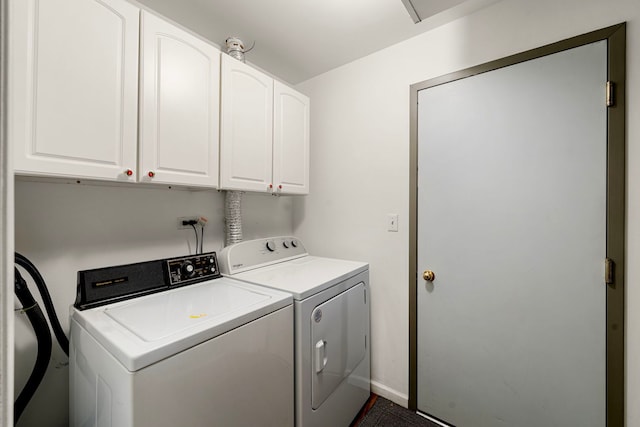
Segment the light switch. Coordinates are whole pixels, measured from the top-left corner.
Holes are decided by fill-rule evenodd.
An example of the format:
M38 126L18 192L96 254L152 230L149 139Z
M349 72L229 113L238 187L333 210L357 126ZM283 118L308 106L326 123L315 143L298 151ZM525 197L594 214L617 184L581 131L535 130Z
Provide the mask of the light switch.
M387 221L387 230L391 232L397 232L398 230L398 214L388 214Z

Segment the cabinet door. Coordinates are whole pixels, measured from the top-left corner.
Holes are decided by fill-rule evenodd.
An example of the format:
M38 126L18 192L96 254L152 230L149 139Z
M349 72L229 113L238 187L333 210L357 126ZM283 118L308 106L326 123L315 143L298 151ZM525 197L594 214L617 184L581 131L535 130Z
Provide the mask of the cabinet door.
M126 169L135 170L137 142L137 106L139 9L122 0L67 0L63 1L13 0L10 4L10 140L14 147L14 162L16 173L20 174L135 181L135 176L127 176Z
M143 11L141 26L141 92L139 180L145 182L169 183L217 187L218 182L219 100L220 50L202 40L153 15Z
M221 142L220 182L221 188L239 190L270 192L272 184L273 79L237 60L226 55L222 55L221 113Z
M276 81L274 85L274 135L273 166L274 188L278 193L287 194L308 194L309 190L309 98L290 88Z

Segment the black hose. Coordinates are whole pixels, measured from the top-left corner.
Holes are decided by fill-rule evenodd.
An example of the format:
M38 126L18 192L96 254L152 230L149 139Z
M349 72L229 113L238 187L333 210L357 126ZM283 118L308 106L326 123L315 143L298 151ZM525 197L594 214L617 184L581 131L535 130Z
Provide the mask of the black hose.
M37 340L37 355L35 364L32 372L14 404L14 425L17 424L18 420L40 384L47 370L52 350L52 339L46 319L42 311L29 290L26 282L20 274L17 268L15 268L15 278L14 282L15 294L19 300L34 330Z
M34 281L42 298L44 305L54 333L59 344L62 349L67 356L69 355L69 341L61 326L57 316L49 293L43 278L33 263L19 253L15 252L15 263L21 266L30 274Z

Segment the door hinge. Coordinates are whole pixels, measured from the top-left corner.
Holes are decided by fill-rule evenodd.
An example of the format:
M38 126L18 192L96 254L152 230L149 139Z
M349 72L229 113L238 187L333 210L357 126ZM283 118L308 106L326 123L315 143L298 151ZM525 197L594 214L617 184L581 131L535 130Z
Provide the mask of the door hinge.
M614 282L614 275L615 263L610 258L606 258L605 261L605 283L608 285L612 285Z
M610 107L615 105L615 96L614 98L615 90L615 84L611 81L607 81L606 86L606 107Z

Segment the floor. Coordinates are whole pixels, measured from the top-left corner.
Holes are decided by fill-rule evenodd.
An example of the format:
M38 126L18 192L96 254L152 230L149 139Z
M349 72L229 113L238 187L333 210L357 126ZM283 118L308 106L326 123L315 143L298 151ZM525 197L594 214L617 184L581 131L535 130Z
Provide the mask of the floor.
M396 404L388 400L373 394L371 398L357 419L352 423L351 427L440 427L439 425L432 422L410 410Z

